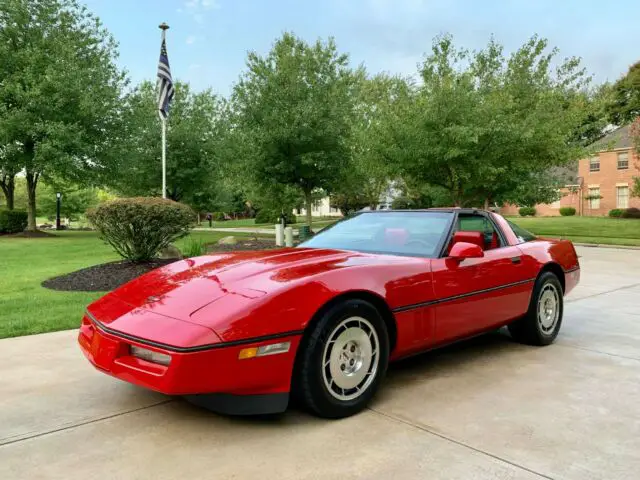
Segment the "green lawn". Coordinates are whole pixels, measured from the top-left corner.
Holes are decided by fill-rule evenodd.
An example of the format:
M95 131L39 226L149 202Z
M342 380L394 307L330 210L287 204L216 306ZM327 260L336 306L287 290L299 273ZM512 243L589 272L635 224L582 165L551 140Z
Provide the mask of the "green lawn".
M59 292L43 288L40 284L46 279L93 265L116 260L120 258L92 232L62 231L52 238L0 238L0 338L74 328L78 326L85 306L102 295L101 293ZM192 232L191 237L204 242L213 242L226 235L219 232L200 232ZM188 237L177 242L178 247L189 241Z
M570 217L512 217L508 220L539 236L557 238L567 238L575 242L585 243L619 245L629 245L636 246L640 245L640 219L615 219L603 217L585 217L574 216Z

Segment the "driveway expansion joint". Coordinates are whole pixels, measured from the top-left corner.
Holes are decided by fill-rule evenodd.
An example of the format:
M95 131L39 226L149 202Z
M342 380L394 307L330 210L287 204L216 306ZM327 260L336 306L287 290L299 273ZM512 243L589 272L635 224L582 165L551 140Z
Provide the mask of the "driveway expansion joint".
M7 438L15 438L11 440L5 439L0 439L0 448L10 445L33 439L68 430L78 427L114 418L154 407L163 405L174 401L174 399L169 399L160 402L145 406L129 410L123 411L113 414L105 416L68 424L44 431L26 435L18 438L12 437Z
M507 464L519 469L548 480L555 480L555 478L540 472L534 470L494 454L478 448L459 440L457 440L446 435L433 430L421 424L414 423L394 415L385 413L370 407L367 407L368 410L375 414L379 415L388 419L405 425L428 434L436 436L442 439L478 453L492 458L502 463Z

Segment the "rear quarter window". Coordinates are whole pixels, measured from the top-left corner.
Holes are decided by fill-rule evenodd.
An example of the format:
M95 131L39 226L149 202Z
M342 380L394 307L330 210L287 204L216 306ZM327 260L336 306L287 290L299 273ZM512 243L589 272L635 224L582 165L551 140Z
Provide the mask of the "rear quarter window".
M531 241L536 240L536 236L530 232L507 220L507 222L518 239L518 243L523 243Z

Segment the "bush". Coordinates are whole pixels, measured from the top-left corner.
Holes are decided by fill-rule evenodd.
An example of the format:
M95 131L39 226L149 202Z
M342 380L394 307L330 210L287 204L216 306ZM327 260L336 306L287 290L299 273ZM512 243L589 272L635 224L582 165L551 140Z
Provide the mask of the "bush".
M414 202L409 198L404 196L401 196L394 199L391 206L393 210L402 210L414 208L413 207Z
M619 218L623 216L624 210L622 209L613 209L609 211L608 216L612 218Z
M25 230L27 226L27 212L20 210L12 210L0 209L0 233L8 234L19 233Z
M131 261L147 261L153 258L163 249L169 246L172 242L189 234L190 229L195 220L195 216L190 207L170 200L158 198L139 197L118 199L106 202L87 212L87 218L97 229L102 239L112 246L119 255Z
M280 223L281 212L276 210L268 209L262 209L258 211L255 217L255 224L275 224ZM289 212L285 214L287 224L296 224L296 216L292 213Z
M225 220L225 216L223 212L213 212L211 213L212 217L212 220L215 221L223 221Z
M523 217L530 216L535 216L536 214L536 209L533 207L521 207L519 210L519 215Z
M640 219L640 209L636 208L628 208L623 211L623 212L621 216L622 218L639 219Z
M559 210L560 215L563 216L574 216L576 213L576 209L573 207L561 207Z

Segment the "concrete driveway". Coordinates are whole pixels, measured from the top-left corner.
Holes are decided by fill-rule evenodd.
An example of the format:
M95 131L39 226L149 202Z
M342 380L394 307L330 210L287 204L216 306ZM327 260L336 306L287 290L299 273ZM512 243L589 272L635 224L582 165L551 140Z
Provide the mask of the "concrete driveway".
M542 349L513 344L505 335L493 334L393 365L383 390L368 411L343 421L322 421L294 410L272 419L220 417L178 400L155 394L107 377L90 368L75 345L75 331L55 333L0 341L0 479L82 479L99 478L206 479L409 478L432 479L639 479L640 456L640 250L579 248L583 270L581 286L567 299L564 325L556 344Z

